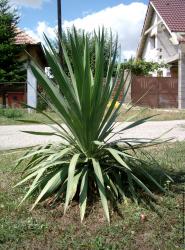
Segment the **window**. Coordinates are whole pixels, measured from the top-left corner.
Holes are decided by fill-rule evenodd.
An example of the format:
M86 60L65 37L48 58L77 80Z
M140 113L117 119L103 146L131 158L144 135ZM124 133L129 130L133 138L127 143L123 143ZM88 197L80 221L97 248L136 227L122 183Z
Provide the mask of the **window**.
M16 101L17 101L17 96L13 96L13 100Z
M45 72L48 77L52 79L53 77L51 70L51 68L49 67L45 67Z
M156 47L156 36L152 36L150 39L151 49L155 49Z

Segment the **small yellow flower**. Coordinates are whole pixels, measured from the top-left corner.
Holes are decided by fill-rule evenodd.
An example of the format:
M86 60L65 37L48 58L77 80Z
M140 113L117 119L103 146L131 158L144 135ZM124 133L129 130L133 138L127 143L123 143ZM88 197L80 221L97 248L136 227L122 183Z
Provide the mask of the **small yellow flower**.
M120 104L117 100L114 107L114 108L118 108L119 104ZM109 101L108 106L109 108L111 106L112 102L113 101Z

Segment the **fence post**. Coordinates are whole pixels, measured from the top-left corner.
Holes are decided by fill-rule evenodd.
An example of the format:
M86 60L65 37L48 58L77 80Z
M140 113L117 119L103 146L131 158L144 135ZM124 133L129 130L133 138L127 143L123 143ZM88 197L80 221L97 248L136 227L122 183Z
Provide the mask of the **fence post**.
M125 86L124 88L126 92L127 88L128 90L125 100L125 103L130 103L132 101L131 96L131 89L132 85L131 87L132 81L131 83L132 78L132 74L130 70L125 70L124 74Z
M185 43L180 43L179 46L179 60L178 65L179 69L178 76L178 108L181 109L185 109Z

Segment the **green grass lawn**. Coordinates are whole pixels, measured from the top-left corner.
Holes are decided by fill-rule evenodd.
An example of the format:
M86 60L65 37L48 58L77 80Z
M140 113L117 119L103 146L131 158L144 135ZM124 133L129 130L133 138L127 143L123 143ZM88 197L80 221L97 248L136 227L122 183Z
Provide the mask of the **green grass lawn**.
M15 110L9 109L3 116L0 111L0 125L17 125L24 124L24 123L17 120L32 120L30 121L30 125L32 123L31 121L36 121L46 123L51 123L51 122L48 118L41 114L36 112L29 113L25 110ZM58 117L55 112L51 112L47 111L46 113L54 119L60 122L62 122Z
M185 110L179 110L173 109L169 111L161 109L161 110L157 109L143 108L135 108L127 112L127 110L124 106L121 110L120 116L118 117L117 121L122 122L123 122L130 117L134 117L130 120L133 121L142 118L154 115L154 117L150 120L157 121L180 120L185 120ZM1 112L1 108L0 111L0 125L14 125L25 124L17 120L21 119L28 120L38 121L46 123L51 123L51 121L47 118L41 114L39 113L34 112L30 114L26 111L24 110L16 111L9 110L7 111L7 115L2 115ZM54 119L60 122L63 122L57 117L56 113L47 111L46 113L52 117ZM137 117L133 116L137 115Z
M21 167L15 171L12 171L16 159L23 154L23 151L0 152L0 249L76 249L93 249L107 249L141 249L145 250L162 249L167 250L182 249L182 191L184 186L185 176L185 142L179 143L168 144L150 149L161 165L173 178L175 182L169 186L165 186L175 195L170 197L158 194L159 201L157 207L163 218L160 218L153 210L148 210L142 206L137 206L129 202L128 205L122 204L119 206L120 214L112 211L111 216L112 223L108 226L103 216L101 205L97 204L88 209L88 215L83 225L80 224L79 211L78 205L72 204L66 216L63 216L63 208L61 204L52 207L49 202L39 205L34 211L30 212L31 200L19 207L17 206L28 188L26 187L12 189L13 185L20 179L21 171ZM141 221L141 214L145 215L146 220Z

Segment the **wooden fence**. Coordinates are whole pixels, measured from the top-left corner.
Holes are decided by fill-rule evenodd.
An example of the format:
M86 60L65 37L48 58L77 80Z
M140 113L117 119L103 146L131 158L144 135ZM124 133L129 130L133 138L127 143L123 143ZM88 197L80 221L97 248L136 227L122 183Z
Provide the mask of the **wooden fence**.
M13 107L13 108L17 107L21 107L20 103L26 101L26 83L24 82L11 82L1 83L0 81L0 108L1 106L6 107Z
M178 80L177 78L167 77L149 77L139 76L135 76L132 78L131 89L131 96L132 102L139 106L146 106L154 108L177 108L178 106Z

